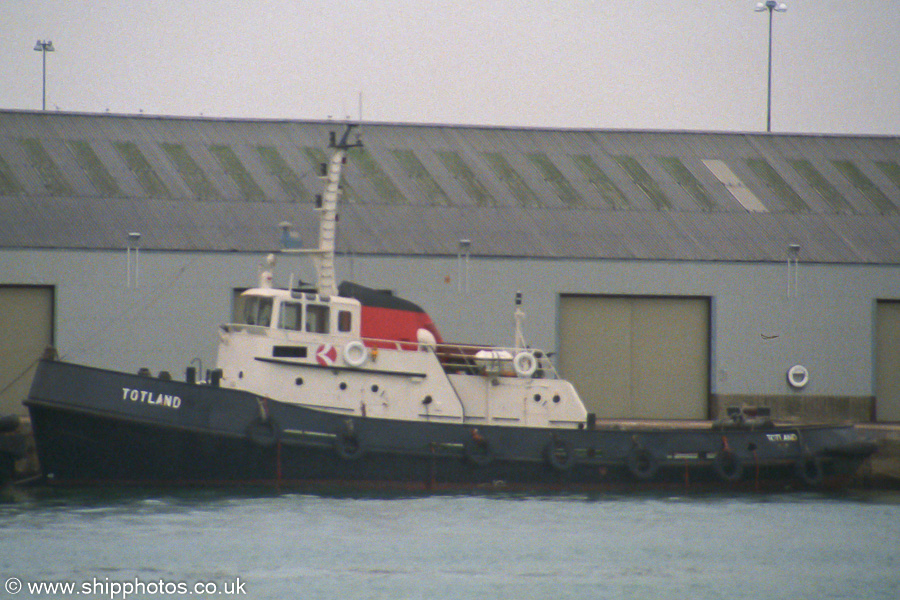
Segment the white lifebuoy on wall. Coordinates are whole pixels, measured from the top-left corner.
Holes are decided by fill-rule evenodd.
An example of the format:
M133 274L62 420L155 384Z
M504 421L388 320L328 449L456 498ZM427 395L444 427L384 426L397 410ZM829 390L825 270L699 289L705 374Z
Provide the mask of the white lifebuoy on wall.
M368 351L362 342L358 341L351 341L343 347L343 356L344 360L349 366L358 367L364 364L368 357Z
M513 361L513 366L517 375L521 377L531 377L537 369L537 359L533 353L524 351L516 355Z
M787 377L789 385L796 389L801 389L807 385L809 381L809 373L805 366L799 365L795 365L788 370Z

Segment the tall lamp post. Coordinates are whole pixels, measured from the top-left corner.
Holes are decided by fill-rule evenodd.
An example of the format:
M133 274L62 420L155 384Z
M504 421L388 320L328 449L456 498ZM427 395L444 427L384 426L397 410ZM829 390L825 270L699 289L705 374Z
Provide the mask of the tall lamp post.
M38 40L33 49L42 53L42 110L46 110L46 53L55 51L52 41L48 40L49 41Z
M768 74L767 97L767 132L771 132L771 100L772 78L772 34L773 12L787 12L787 5L783 3L779 3L774 0L765 0L767 1L757 3L755 7L755 12L762 12L767 10L769 14L768 41Z

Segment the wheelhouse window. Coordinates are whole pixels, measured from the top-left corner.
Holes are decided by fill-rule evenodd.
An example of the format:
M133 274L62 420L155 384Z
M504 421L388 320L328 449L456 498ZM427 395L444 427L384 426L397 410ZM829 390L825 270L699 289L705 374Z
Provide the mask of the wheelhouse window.
M329 333L329 307L326 305L312 304L306 304L305 327L305 331L313 333Z
M308 302L306 303L285 301L280 304L280 314L278 326L282 329L294 331L301 331L312 333L327 334L334 328L341 333L347 333L352 331L353 321L353 313L348 310L336 310L336 323L330 322L331 308L327 305Z
M291 330L298 331L302 331L302 304L291 302L286 302L282 304L281 313L281 328Z
M338 332L350 332L352 328L352 314L350 311L342 310L338 312Z
M241 296L237 309L235 317L236 323L266 327L270 326L271 322L273 301L272 298L253 296Z

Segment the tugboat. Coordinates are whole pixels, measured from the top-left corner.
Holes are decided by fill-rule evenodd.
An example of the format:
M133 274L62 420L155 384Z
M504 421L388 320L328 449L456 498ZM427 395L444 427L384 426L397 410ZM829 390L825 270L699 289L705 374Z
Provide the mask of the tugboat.
M233 323L220 326L217 365L201 383L191 367L184 382L80 366L48 358L40 363L27 401L45 481L57 485L270 485L279 487L350 486L428 490L495 488L515 490L594 490L676 486L680 489L788 489L843 485L875 448L848 425L776 425L763 413L737 409L723 422L671 427L634 424L600 424L587 410L573 385L559 376L547 354L526 345L522 331L523 312L517 300L515 346L507 348L459 345L445 342L427 313L414 303L352 283L335 284L335 234L342 168L348 151L361 143L349 141L350 125L339 140L332 133L330 162L324 166L326 186L319 206L319 247L283 251L311 256L316 266L316 287L274 287L271 268L261 273L259 286L241 294Z

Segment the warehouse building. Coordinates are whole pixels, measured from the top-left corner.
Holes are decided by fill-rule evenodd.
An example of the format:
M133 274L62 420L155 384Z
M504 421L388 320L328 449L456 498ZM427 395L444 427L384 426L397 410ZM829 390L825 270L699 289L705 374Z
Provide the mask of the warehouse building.
M561 373L576 384L589 410L604 418L706 419L718 417L727 406L766 405L781 419L900 420L900 137L531 129L365 123L360 129L363 145L348 156L338 243L338 270L342 278L395 293L423 305L448 341L511 345L515 293L522 291L528 343L552 352ZM316 244L315 201L330 134L344 129L336 122L243 120L0 111L0 409L0 413L20 412L34 366L48 344L66 360L110 369L166 371L179 378L188 364L207 369L214 365L218 325L229 319L235 294L255 284L266 255L299 238L307 247ZM276 269L276 283L313 279L311 267L283 254Z

